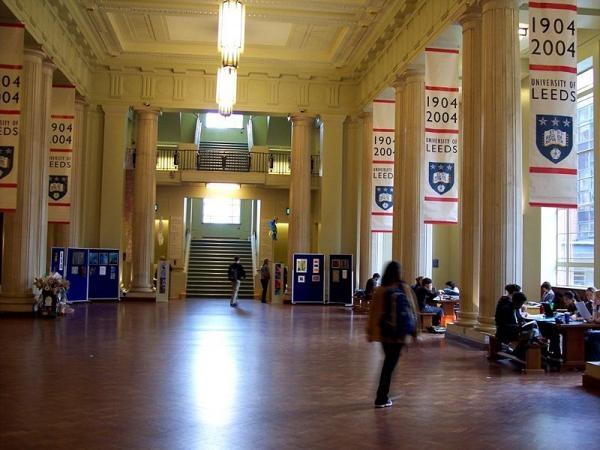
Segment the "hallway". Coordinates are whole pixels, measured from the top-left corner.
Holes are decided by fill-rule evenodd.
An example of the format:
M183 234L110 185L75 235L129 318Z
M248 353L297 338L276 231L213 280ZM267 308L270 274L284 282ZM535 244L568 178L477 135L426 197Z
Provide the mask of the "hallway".
M508 368L488 364L483 352L448 341L438 335L427 335L421 347L408 349L401 358L392 386L393 408L379 411L371 407L382 356L378 345L366 343L364 335L365 318L341 307L264 305L253 301L242 301L237 309L230 308L226 300L190 300L168 304L116 303L78 305L73 315L54 320L7 317L0 318L0 449L44 448L61 449L205 449L462 448L593 448L598 446L597 424L600 417L600 398L581 389L581 373L521 375Z

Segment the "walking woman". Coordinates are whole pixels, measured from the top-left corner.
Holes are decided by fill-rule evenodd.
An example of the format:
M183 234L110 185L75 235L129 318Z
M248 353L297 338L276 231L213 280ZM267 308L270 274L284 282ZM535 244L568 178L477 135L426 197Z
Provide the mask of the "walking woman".
M375 401L375 408L383 408L392 406L392 402L388 397L393 371L399 359L403 347L409 334L416 340L418 331L415 300L413 291L400 277L400 266L398 262L392 260L387 266L381 280L381 286L377 288L374 294L367 326L367 336L369 341L381 342L385 356L382 368Z

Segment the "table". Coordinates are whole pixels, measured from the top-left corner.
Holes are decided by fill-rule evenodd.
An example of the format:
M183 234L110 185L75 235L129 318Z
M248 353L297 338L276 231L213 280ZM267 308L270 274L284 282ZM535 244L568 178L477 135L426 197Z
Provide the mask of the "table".
M455 306L459 304L459 297L454 297L442 298L438 297L433 300L443 309L444 315L441 326L446 326L447 324L452 322L456 319L455 314ZM451 317L453 319L448 319Z
M558 331L562 336L562 350L563 362L561 365L561 370L573 368L581 369L585 368L585 350L584 339L586 331L593 329L600 329L600 324L596 323L589 323L581 321L572 321L568 324L560 323L555 323L555 318L547 318L541 315L529 315L523 318L535 320L539 322L545 322L554 323Z

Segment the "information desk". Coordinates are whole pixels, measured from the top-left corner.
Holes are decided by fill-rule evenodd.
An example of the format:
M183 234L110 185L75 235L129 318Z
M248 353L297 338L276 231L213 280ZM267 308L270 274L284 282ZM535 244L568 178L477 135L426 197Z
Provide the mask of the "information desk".
M573 368L584 369L586 364L585 357L585 344L584 339L586 331L593 329L600 329L600 324L596 323L589 323L581 321L572 321L568 324L562 323L555 323L555 318L547 318L543 315L540 314L536 315L527 315L526 319L541 322L554 323L557 329L562 336L562 350L563 362L560 370Z

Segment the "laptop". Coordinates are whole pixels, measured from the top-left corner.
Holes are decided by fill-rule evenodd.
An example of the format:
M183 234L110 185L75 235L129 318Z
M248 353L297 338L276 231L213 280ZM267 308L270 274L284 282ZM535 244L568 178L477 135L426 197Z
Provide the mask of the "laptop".
M547 302L543 302L542 305L543 305L544 313L544 314L546 318L553 318L554 316L554 312L553 312L551 304Z
M583 301L577 301L579 302L575 302L576 307L579 314L583 319L584 320L588 322L592 320L592 316L588 309Z

